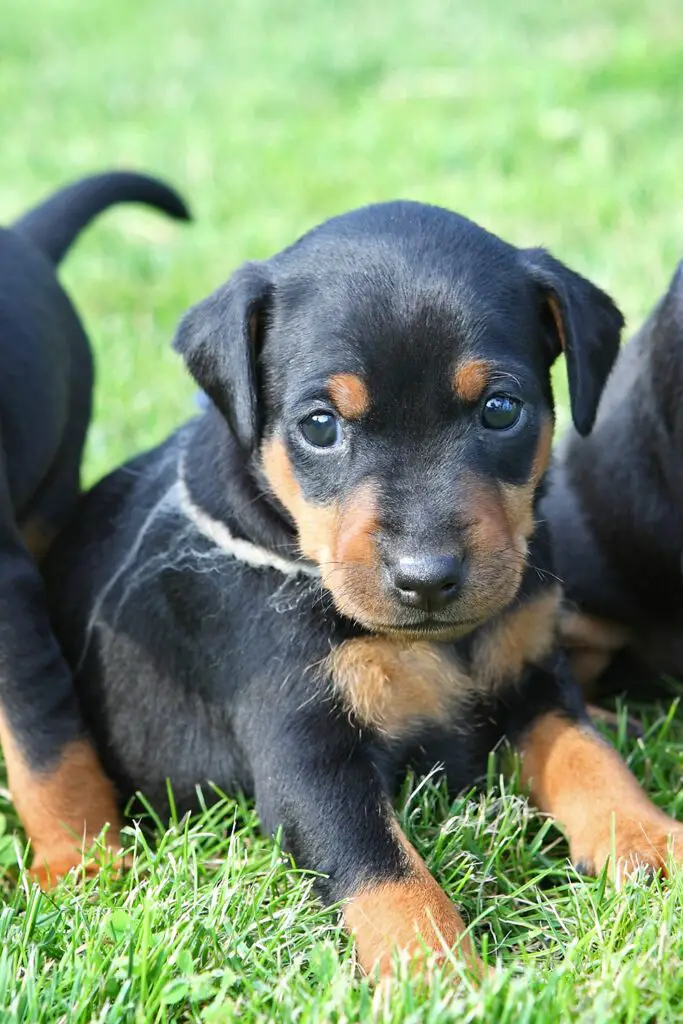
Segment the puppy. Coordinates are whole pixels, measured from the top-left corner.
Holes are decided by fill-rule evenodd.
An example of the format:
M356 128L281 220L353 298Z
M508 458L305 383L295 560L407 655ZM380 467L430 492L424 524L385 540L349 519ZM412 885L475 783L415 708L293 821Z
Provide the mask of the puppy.
M110 205L125 201L146 203L178 219L188 219L189 213L177 193L154 179L131 173L118 172L93 176L63 189L9 228L0 230L0 356L4 370L0 378L0 436L2 444L0 483L0 735L12 796L33 849L35 875L42 885L55 880L80 861L83 843L88 848L105 823L111 823L110 841L117 846L119 814L111 784L106 778L87 736L75 696L71 675L50 629L42 582L35 564L73 510L78 498L80 466L91 409L93 366L87 339L73 306L56 278L56 267L78 233L95 215Z
M683 267L680 263L666 293L639 332L622 350L602 396L595 427L589 438L571 431L559 450L540 513L550 522L556 568L565 585L567 602L562 618L562 639L569 651L574 673L584 686L591 689L620 653L620 669L630 668L630 684L635 685L639 674L683 676L683 456Z
M283 829L284 842L301 865L319 872L322 898L345 901L344 918L365 970L388 971L394 949L408 955L458 946L467 962L477 965L462 919L399 827L390 799L407 764L422 772L439 763L456 792L485 775L488 755L505 737L521 752L524 779L540 809L555 816L568 835L573 862L585 872L600 872L614 849L619 879L640 864L663 869L670 841L683 859L683 829L652 804L615 753L589 725L580 694L555 643L559 591L550 567L549 537L535 511L550 453L553 413L549 368L562 349L566 352L574 422L582 434L591 428L600 393L618 349L622 317L606 294L540 249L519 251L456 214L414 202L370 206L328 221L267 262L246 264L182 321L174 344L213 406L158 447L107 478L86 497L46 566L56 630L76 678L82 710L122 801L140 789L163 813L169 777L180 810L196 807L196 786L207 781L253 796L265 830Z

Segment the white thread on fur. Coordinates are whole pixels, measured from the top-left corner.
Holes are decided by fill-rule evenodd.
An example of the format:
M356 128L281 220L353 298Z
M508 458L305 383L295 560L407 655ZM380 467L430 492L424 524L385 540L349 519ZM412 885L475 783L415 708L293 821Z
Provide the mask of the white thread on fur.
M319 577L318 568L302 561L285 559L264 548L243 539L234 537L222 522L215 520L193 502L186 484L184 474L184 460L182 454L177 467L178 476L155 504L145 518L130 548L95 597L85 630L84 643L75 668L78 673L82 667L105 602L124 575L135 564L150 529L156 520L163 515L182 515L187 523L176 539L173 550L156 553L142 562L127 581L114 610L112 626L116 625L121 611L133 591L156 573L169 568L182 566L196 572L218 571L213 554L196 550L189 542L189 533L193 529L210 540L218 550L216 557L227 556L255 568L274 568L290 580L298 576ZM169 461L167 456L158 468L159 475L166 469ZM280 595L279 587L273 597Z
M193 501L185 480L184 469L184 461L180 461L178 479L180 509L194 525L199 532L210 540L224 553L253 568L272 568L288 576L302 576L319 577L319 570L314 566L301 560L286 559L262 547L244 539L235 537L224 523L214 519Z
M76 674L80 671L88 651L94 629L105 601L118 581L122 578L125 571L133 564L139 553L150 527L160 514L170 509L177 508L178 502L178 481L176 480L155 504L146 517L137 535L133 544L113 574L106 582L96 596L86 627L83 647L75 669Z

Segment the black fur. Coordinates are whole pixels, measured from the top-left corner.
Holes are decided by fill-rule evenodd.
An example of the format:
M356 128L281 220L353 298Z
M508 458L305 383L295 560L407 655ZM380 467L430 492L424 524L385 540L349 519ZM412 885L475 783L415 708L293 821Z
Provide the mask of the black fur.
M0 230L0 446L3 455L0 465L0 713L31 768L43 772L55 766L66 743L85 734L70 674L50 629L42 580L23 539L29 533L48 540L63 526L78 500L80 467L92 403L93 367L88 341L74 307L56 277L56 266L80 230L100 211L122 201L144 202L183 220L190 216L178 194L155 179L133 173L113 172L93 176L61 190L19 220L14 227Z
M651 682L654 671L683 677L683 638L680 627L683 611L683 401L683 267L681 263L664 295L640 330L622 350L604 392L592 436L583 439L571 431L558 450L542 512L552 527L555 566L565 585L568 603L584 612L624 627L630 638L627 645L631 669L641 667L629 681L630 688L644 672ZM623 658L612 682L625 679Z

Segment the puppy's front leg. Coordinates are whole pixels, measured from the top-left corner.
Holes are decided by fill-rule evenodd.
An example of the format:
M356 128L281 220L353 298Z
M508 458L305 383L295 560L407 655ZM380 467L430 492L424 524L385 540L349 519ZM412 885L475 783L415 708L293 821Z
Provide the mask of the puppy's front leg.
M450 949L456 948L456 953L479 975L483 970L465 931L466 927L456 908L431 875L419 855L406 838L395 819L390 819L389 825L396 843L404 857L395 873L366 874L361 870L357 884L344 912L345 925L355 938L360 963L368 973L378 966L382 975L389 972L392 952L396 950L410 957L422 954L425 947L435 952L438 959L444 959Z
M423 861L401 831L368 752L346 721L308 715L278 726L276 737L273 730L257 756L256 787L257 808L265 829L271 831L282 825L285 844L301 866L323 873L318 889L327 902L345 901L344 920L347 929L355 938L360 965L367 972L390 973L393 951L420 958L425 947L443 958L452 947L475 971L481 969L458 911L430 874Z
M596 732L587 719L557 710L548 710L536 718L524 732L519 742L523 767L523 780L529 786L532 799L540 809L554 817L567 835L573 863L586 874L598 874L607 863L617 885L640 867L665 872L669 851L677 865L683 864L683 825L669 817L652 803L614 749Z

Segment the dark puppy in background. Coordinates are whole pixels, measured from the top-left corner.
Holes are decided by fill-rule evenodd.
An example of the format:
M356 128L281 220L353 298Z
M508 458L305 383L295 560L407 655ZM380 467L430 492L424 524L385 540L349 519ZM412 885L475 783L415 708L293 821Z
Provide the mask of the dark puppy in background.
M595 426L589 438L571 431L557 453L542 511L552 527L555 567L566 588L566 604L561 620L562 639L569 651L574 673L584 686L597 693L614 658L613 683L651 680L659 672L683 678L683 345L683 268L680 264L665 295L637 334L622 349L601 400Z
M46 566L56 630L75 676L83 712L123 802L140 789L163 813L169 777L180 809L197 806L196 786L207 781L254 796L264 829L283 828L284 842L301 865L319 871L322 898L345 901L344 916L364 968L388 970L393 949L409 954L459 945L467 962L477 964L462 919L400 828L390 800L407 764L422 772L442 764L451 790L459 791L485 776L488 754L506 737L520 752L532 798L565 827L575 865L598 873L609 860L618 879L642 864L663 869L672 837L678 862L683 856L683 829L650 802L613 750L593 730L555 642L559 589L550 569L549 537L535 512L550 454L553 412L549 369L563 348L566 352L574 423L583 434L591 428L600 393L618 349L622 317L606 294L541 250L520 251L452 212L398 201L361 209L327 222L269 261L248 264L182 320L175 344L214 406L160 446L109 476L85 498Z
M120 819L114 792L89 741L76 700L71 674L51 633L43 586L36 564L75 507L79 493L80 467L91 412L93 368L89 344L75 309L57 279L56 268L80 230L99 212L120 201L146 203L178 219L188 219L188 211L177 193L156 180L135 173L113 172L87 178L61 190L0 234L0 436L2 455L0 472L0 735L12 796L34 852L33 871L41 884L53 882L76 864L105 824L112 826L107 840L117 848Z

